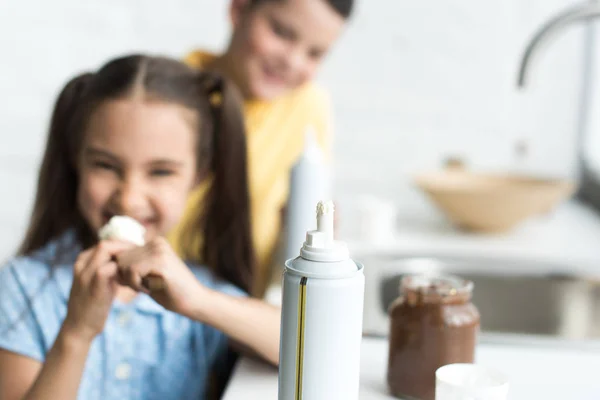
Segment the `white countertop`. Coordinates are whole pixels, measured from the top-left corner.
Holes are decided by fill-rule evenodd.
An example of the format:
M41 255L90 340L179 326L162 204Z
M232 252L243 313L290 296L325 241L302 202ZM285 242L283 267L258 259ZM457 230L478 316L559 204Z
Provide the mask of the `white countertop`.
M522 261L532 261L525 266L534 270L524 271L524 263L481 264L482 272L503 273L573 273L583 277L600 279L600 214L586 205L574 199L562 204L550 213L529 219L510 232L499 234L479 234L463 232L452 227L441 217L427 213L416 213L411 217L399 217L399 230L384 240L368 242L349 235L342 237L348 244L351 256L357 260L366 262L371 255L385 254L398 256L411 255L477 257L488 259L496 259ZM276 284L267 293L267 300L279 305L281 288ZM502 270L490 270L500 265ZM365 269L374 267L366 264Z
M499 370L507 374L510 380L509 400L553 399L594 400L600 399L600 380L597 375L600 368L600 345L587 347L539 345L525 346L507 343L501 344L482 343L477 347L476 362ZM262 400L277 399L277 372L275 368L247 359L242 359L238 365L223 400ZM365 338L362 343L361 356L360 400L390 400L394 398L387 393L386 378L388 344L386 340Z
M374 253L413 254L474 256L506 258L536 261L543 263L564 265L571 271L577 270L588 275L600 275L600 215L586 205L574 200L562 204L550 213L529 219L511 231L503 234L479 234L462 232L455 229L438 216L418 213L411 217L407 215L399 218L398 231L384 240L379 240L375 243L362 241L350 235L343 238L347 240L353 258L359 259L363 256Z

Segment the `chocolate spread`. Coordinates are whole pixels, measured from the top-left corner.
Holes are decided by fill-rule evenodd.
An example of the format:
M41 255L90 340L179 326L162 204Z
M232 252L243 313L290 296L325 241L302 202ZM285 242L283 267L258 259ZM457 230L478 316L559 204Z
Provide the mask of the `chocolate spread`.
M391 326L388 371L388 385L393 396L411 399L435 400L435 372L439 367L453 363L473 363L474 353L480 318L477 308L470 302L473 283L455 277L433 276L409 276L402 279L401 287L402 296L392 303L390 310Z

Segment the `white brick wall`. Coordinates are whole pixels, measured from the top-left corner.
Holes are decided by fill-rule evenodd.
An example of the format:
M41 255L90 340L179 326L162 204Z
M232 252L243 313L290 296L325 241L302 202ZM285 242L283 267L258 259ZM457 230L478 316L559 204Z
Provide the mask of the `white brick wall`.
M511 167L513 142L525 132L532 148L526 167L560 175L574 174L574 146L581 52L581 29L574 28L548 48L536 64L530 91L520 97L514 87L517 61L527 36L548 16L575 1L571 0L359 0L358 10L351 26L323 69L320 80L332 90L335 103L337 135L336 151L338 196L343 198L355 193L369 191L406 203L409 174L438 165L444 154L462 154L474 165L489 168ZM179 56L196 46L218 49L224 45L228 31L227 0L101 0L4 0L0 4L0 182L4 188L0 209L0 260L11 253L22 236L31 204L40 154L43 148L51 102L68 77L84 69L93 68L118 53L144 51Z

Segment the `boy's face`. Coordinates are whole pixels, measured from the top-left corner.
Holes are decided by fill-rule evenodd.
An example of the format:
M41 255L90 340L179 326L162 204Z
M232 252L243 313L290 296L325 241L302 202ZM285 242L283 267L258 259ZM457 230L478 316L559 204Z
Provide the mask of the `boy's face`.
M230 67L245 97L269 100L279 96L299 86L313 78L320 63L342 31L345 21L325 0L267 0L250 7L247 0L232 0L232 16L234 31L229 50L233 63Z

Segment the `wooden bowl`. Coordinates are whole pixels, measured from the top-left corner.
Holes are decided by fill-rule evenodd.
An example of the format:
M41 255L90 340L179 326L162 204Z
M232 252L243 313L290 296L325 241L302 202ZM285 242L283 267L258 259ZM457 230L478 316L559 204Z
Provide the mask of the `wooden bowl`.
M425 192L453 223L462 229L479 232L506 232L522 221L532 216L549 212L561 202L569 197L574 193L575 185L569 181L556 179L543 179L523 176L495 174L477 173L462 169L449 168L441 171L420 174L415 179L416 185Z

